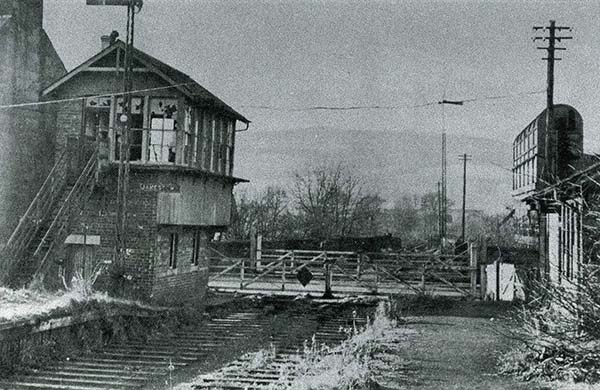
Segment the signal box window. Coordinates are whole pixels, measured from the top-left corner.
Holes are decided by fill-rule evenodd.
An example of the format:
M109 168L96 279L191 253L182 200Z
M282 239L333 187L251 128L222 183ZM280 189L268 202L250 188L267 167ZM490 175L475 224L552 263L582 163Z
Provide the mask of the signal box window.
M86 99L85 114L85 136L95 139L100 132L109 132L111 97L101 97L99 98L90 98Z
M152 98L150 104L150 123L151 127L149 144L148 161L158 163L175 163L176 159L177 103L177 99L162 99Z
M141 97L131 97L130 122L130 131L129 135L130 155L130 161L140 161L142 158L143 130L144 122L143 118L144 114L144 99ZM117 98L116 117L115 121L119 126L119 131L123 128L119 118L123 112L123 108L124 102L122 97ZM118 160L120 155L120 134L115 134L115 159Z

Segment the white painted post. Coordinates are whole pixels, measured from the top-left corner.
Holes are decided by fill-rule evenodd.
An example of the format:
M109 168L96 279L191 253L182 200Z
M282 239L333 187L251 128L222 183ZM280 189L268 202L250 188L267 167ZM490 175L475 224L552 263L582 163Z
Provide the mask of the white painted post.
M478 264L478 246L476 242L472 242L469 244L470 264L470 291L472 296L475 297L477 292L477 286Z
M551 283L556 284L560 284L561 272L562 272L561 265L559 261L559 249L560 239L559 235L560 229L559 214L555 212L547 214L546 218L547 224L547 241L548 245L547 247L549 271L549 278Z
M258 233L260 234L257 234L256 253L256 264L257 270L261 268L262 248L262 234Z

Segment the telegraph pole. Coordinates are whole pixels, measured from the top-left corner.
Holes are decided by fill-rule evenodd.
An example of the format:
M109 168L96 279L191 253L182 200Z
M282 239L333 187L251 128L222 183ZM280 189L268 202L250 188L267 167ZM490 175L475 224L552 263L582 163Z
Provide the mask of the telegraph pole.
M122 103L123 101L122 113L118 119L120 130L119 160L117 190L117 207L115 229L115 257L118 265L123 266L125 262L127 244L126 239L127 201L127 196L129 181L129 167L130 154L129 139L131 123L131 92L132 88L133 54L135 15L140 12L143 4L143 0L86 0L86 5L115 6L127 6L126 43L124 62L123 87ZM118 72L120 64L116 64Z
M441 192L441 200L440 215L441 219L440 228L440 236L441 248L443 249L445 245L445 239L447 235L447 212L448 214L447 206L448 202L447 201L447 140L445 124L442 133L442 165ZM463 105L464 101L455 101L443 99L444 100L438 102L438 104L445 105Z
M441 182L438 181L437 184L438 204L438 232L440 241L441 243L443 238L442 231L442 207L441 186Z
M445 128L442 134L442 168L441 191L441 244L443 248L445 246L445 242L447 226L447 188L446 190L447 182L447 147L446 143L447 141Z
M465 240L465 226L466 204L466 172L467 161L472 160L472 156L465 153L465 154L459 156L459 160L463 161L463 187L462 210L462 219L461 240L464 244Z
M561 43L562 40L568 40L573 38L570 36L557 36L556 33L563 30L572 31L571 27L565 26L556 26L555 20L550 20L549 26L534 26L532 30L547 32L547 36L534 36L533 41L541 40L549 42L547 47L536 47L538 49L547 51L547 57L541 58L547 61L547 102L545 123L546 127L546 131L544 139L545 143L543 160L542 178L546 184L553 182L556 177L557 171L557 163L556 158L558 150L558 140L553 128L553 104L554 82L554 62L562 59L555 56L555 51L560 50L567 50L563 47L557 47L556 42Z

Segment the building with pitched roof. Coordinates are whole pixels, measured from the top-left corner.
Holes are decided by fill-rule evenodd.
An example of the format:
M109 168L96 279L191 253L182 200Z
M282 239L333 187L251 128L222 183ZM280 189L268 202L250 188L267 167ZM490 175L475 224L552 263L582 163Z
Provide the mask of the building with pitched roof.
M61 184L51 197L49 209L22 255L23 261L18 269L23 276L41 274L51 280L64 279L67 283L76 274L92 278L100 274L97 284L118 295L163 303L198 302L205 292L208 275L207 244L214 234L227 228L230 222L233 186L245 180L233 176L236 131L247 129L249 120L182 72L137 49L132 50L132 85L128 150L123 145L123 78L126 44L105 36L99 53L48 85L41 93L50 102L56 114L54 175ZM124 203L118 200L121 153L128 154L129 179ZM125 208L126 222L123 232L117 228L116 220L121 206ZM125 251L123 257L116 252L118 240L122 240Z

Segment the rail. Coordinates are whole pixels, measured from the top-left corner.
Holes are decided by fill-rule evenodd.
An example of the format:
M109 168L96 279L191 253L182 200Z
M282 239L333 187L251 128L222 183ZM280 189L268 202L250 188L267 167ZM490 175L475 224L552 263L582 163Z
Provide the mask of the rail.
M36 248L33 255L34 259L40 259L38 268L37 266L36 274L42 272L49 256L53 249L58 245L64 243L65 234L69 225L69 219L68 217L72 215L74 207L82 208L84 202L92 192L96 177L97 154L94 151L83 170L61 206L59 210L45 234Z
M59 157L39 190L26 211L20 219L18 224L12 233L2 251L2 261L0 261L0 284L3 284L10 275L15 263L21 259L31 242L38 232L45 219L50 215L52 208L61 195L66 183L69 159L66 150Z

